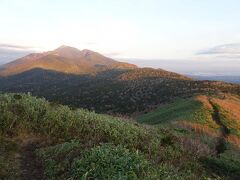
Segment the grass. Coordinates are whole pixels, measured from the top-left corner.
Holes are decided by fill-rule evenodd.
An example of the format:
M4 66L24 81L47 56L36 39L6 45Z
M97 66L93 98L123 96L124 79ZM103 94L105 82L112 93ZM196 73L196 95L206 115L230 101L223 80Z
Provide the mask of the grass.
M202 176L202 178L211 176L204 168L198 158L198 157L185 150L175 136L168 131L161 128L153 127L146 127L137 123L106 115L102 115L82 109L72 109L66 106L51 103L43 99L36 98L27 94L0 94L0 137L13 139L23 136L23 134L30 134L37 137L41 137L43 145L45 140L52 145L39 150L39 161L42 161L45 169L44 173L46 177L52 176L57 178L68 177L75 179L93 177L112 179L124 178L129 179L133 178L154 179L174 177L176 179L194 179ZM113 166L107 166L110 161ZM94 165L91 163L97 160Z
M116 146L109 144L105 144L88 149L84 149L79 142L75 142L65 143L51 147L46 148L42 149L38 152L39 156L43 161L45 169L45 175L48 179L52 178L71 179L69 178L78 179L82 178L87 179L134 179L144 178L151 174L152 169L151 165L144 157L144 156L136 151L132 152L120 145Z
M236 136L240 138L240 116L240 103L239 99L235 99L235 98L231 96L228 96L223 99L218 98L214 98L213 101L216 105L219 111L221 120L224 125L229 129L231 134Z
M228 150L226 151L218 157L209 157L204 160L204 163L207 168L211 171L217 174L218 174L226 179L239 179L240 175L240 154L238 150L238 152L236 151Z
M154 125L160 125L167 124L171 123L175 121L188 121L192 123L197 123L201 125L206 125L213 129L217 130L219 128L218 126L212 119L211 112L212 114L212 109L205 105L206 103L201 100L200 100L198 96L197 98L180 99L172 103L161 106L159 108L152 112L139 116L137 119L138 122L143 123Z
M191 120L194 113L197 110L201 107L201 103L192 98L188 99L179 99L176 101L172 103L165 105L161 106L152 112L142 115L139 117L137 119L138 122L143 123L154 125L162 123L169 123L169 121L182 120Z
M202 161L206 169L225 179L238 179L240 176L240 162L239 145L240 141L239 136L240 131L239 120L239 113L240 115L239 107L240 103L239 98L234 97L231 95L224 95L224 99L222 96L198 96L194 98L186 99L181 99L169 104L160 107L154 111L138 117L138 122L145 123L157 126L163 126L173 132L181 141L183 146L184 146L189 150L196 153L202 157ZM227 134L227 137L223 137L226 141L225 145L227 150L218 156L214 156L215 152L214 148L216 147L218 141L218 137L221 136L220 127L214 120L212 116L213 112L213 107L209 102L209 98L213 102L216 107L219 114L220 120L230 131L230 134Z

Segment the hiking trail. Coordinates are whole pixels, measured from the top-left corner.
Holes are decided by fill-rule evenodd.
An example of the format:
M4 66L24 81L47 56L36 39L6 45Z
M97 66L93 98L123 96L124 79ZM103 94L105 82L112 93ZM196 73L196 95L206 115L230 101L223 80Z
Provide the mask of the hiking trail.
M36 152L36 149L40 148L39 145L40 144L36 141L29 141L24 144L22 148L21 159L21 169L22 173L21 178L23 180L42 180L43 178L43 170L41 164L37 159L35 152Z
M218 137L218 141L216 146L216 150L217 154L218 155L222 153L226 150L226 139L229 134L230 133L228 128L221 122L221 117L220 119L219 111L216 105L209 99L209 103L210 103L213 109L212 115L212 119L220 126L220 136Z

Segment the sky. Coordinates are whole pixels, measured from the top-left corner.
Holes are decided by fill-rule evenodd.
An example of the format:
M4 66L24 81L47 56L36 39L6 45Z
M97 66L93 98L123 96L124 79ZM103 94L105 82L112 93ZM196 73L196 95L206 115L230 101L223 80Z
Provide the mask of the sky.
M162 61L183 63L192 62L197 67L199 62L217 62L224 63L234 62L233 67L240 67L240 0L122 0L118 1L112 0L13 0L0 0L0 63L4 63L25 55L31 52L39 52L52 50L62 45L67 45L82 49L90 49L101 53L107 56L114 58L133 61L141 64L143 61L151 66L162 66L156 63ZM156 65L151 64L152 60ZM171 67L179 66L176 64Z

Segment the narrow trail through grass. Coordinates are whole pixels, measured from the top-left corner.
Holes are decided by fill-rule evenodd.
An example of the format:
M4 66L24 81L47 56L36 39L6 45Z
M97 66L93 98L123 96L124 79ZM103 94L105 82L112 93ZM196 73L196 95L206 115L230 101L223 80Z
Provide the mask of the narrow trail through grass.
M224 152L226 149L226 139L230 132L228 128L221 122L221 117L220 119L219 111L216 105L209 99L209 103L210 103L213 109L212 118L220 127L221 129L220 135L217 143L216 148L217 155L224 153Z
M22 173L21 178L23 180L42 180L43 178L43 170L41 165L38 161L35 154L37 148L39 148L39 143L36 141L32 142L32 141L28 142L22 147L22 152L21 157L22 155L21 162L21 169Z

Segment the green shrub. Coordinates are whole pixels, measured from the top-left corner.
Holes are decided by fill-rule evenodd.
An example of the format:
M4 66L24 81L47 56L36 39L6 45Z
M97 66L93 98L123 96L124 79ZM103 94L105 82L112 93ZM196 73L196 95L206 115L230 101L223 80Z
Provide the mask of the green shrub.
M205 159L204 162L205 166L210 170L222 176L228 177L231 179L238 179L240 176L240 154L235 152L230 151L226 151L218 157L210 157Z
M81 159L75 159L73 163L71 173L76 180L82 177L90 178L103 179L133 179L144 178L150 170L150 165L143 157L143 156L138 154L138 152L129 152L129 150L120 145L115 147L106 143L105 145L100 146L84 152Z
M14 142L4 139L3 140L0 136L0 179L19 179L20 173L19 174L20 165L18 161L17 160L17 152L19 148L17 144Z
M53 179L57 178L68 179L80 179L82 178L87 179L91 178L98 179L136 179L145 177L152 171L150 163L141 155L137 152L131 152L125 148L121 145L116 146L109 144L104 144L91 149L83 150L79 142L70 142L43 149L39 151L39 157L43 160L45 167L45 174L46 178Z
M78 141L70 141L72 142L68 142L61 144L57 145L48 147L47 148L43 148L37 151L37 155L39 159L43 163L44 167L44 172L45 176L49 179L54 179L59 178L64 179L71 168L71 164L74 158L77 158L80 154L83 149Z

